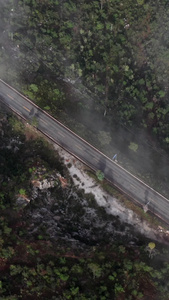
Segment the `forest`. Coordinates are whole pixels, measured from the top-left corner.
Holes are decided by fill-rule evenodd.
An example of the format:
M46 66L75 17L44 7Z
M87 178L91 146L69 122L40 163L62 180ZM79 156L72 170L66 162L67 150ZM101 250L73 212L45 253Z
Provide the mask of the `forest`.
M28 0L11 0L9 1L1 1L1 30L2 34L1 41L1 60L3 79L21 88L25 87L29 96L44 108L51 110L56 116L59 109L64 109L66 100L62 91L57 88L56 79L66 79L79 82L89 89L97 98L93 106L101 105L104 111L122 122L128 126L141 126L147 129L150 134L158 139L164 147L168 148L169 140L169 129L168 118L169 112L168 95L169 91L168 80L169 71L168 60L169 55L168 26L169 5L167 0L158 1L148 0L127 1L109 0L91 1L83 0L79 1L49 0L40 1Z
M0 78L34 101L39 106L61 121L110 157L118 152L119 163L165 195L169 196L168 178L169 118L169 62L169 0L78 0L0 0ZM92 226L92 233L88 238L79 236L76 243L71 243L72 235L79 228L84 212L84 207L78 203L86 198L93 210L96 205L92 195L86 195L81 191L76 191L76 197L71 199L69 208L68 195L75 190L67 170L49 144L44 140L25 130L25 125L0 107L0 288L0 300L31 300L42 299L63 300L67 299L78 300L136 300L140 299L169 300L169 278L168 247L147 239L136 234L132 245L128 236L117 237L112 241L110 235ZM65 191L58 185L51 189L49 194L56 204L48 207L45 201L49 197L48 193L36 195L36 204L33 200L25 207L17 205L18 194L23 198L32 197L32 177L38 168L43 169L52 176L56 171L67 178L71 188ZM48 208L50 217L56 217L57 238L52 239L48 231L50 227L47 223L41 224L40 210L44 219ZM118 218L112 219L97 207L100 217L124 231L125 225L119 222ZM87 232L88 224L81 224L81 234ZM64 216L68 206L68 212L72 214L72 222ZM37 221L33 220L32 216L37 209ZM70 240L65 238L70 235Z

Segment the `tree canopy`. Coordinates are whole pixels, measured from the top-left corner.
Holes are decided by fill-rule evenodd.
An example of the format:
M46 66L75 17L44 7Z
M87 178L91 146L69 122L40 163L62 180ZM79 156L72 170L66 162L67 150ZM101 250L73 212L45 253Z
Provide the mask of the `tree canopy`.
M3 34L1 41L1 64L6 64L6 78L13 77L19 76L26 84L30 83L30 90L34 83L38 85L49 76L53 78L68 78L72 80L80 79L92 92L98 96L100 103L115 116L128 126L140 125L145 127L161 140L166 147L168 147L169 126L168 122L169 106L168 102L169 90L168 84L169 68L168 61L169 53L168 24L169 6L168 1L140 0L135 1L129 0L125 1L105 0L90 1L84 0L79 2L74 0L62 1L57 0L36 1L26 0L16 1L6 1L1 12L1 30ZM45 104L41 106L49 106L51 110L56 111L56 106L61 104L59 103ZM15 73L9 75L9 64ZM55 87L54 95L50 95L50 99L57 96ZM13 54L11 58L9 57L11 50ZM33 88L32 93L38 94Z

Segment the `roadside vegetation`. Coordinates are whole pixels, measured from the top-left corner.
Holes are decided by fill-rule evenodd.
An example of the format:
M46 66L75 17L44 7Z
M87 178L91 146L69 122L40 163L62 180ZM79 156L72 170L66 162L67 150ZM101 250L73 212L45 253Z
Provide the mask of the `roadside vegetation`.
M137 202L135 202L128 197L119 190L114 185L103 178L99 179L98 176L98 172L97 170L96 175L90 168L86 168L86 170L87 174L97 182L103 189L105 191L110 195L113 197L115 197L122 205L136 213L142 220L146 220L150 225L152 229L153 228L157 229L157 225L158 226L161 228L165 228L167 231L168 225L159 218L153 214L148 210L145 212L142 205L141 205Z

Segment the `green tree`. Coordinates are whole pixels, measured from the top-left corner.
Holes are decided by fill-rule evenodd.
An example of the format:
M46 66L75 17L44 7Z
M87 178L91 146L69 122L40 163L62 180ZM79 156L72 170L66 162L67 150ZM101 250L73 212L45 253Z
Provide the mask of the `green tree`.
M96 173L96 177L97 175L98 180L103 181L104 177L104 173L100 170L97 170Z
M26 190L22 188L19 190L19 194L25 196L26 196Z

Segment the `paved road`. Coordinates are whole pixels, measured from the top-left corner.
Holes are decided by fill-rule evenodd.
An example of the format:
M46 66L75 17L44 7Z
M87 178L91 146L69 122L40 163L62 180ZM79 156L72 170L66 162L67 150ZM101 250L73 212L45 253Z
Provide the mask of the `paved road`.
M164 197L127 171L107 157L102 153L86 142L48 114L39 108L28 99L2 81L0 79L0 99L9 107L23 118L27 120L37 119L37 128L46 135L52 139L58 144L78 158L93 169L96 170L102 170L104 173L106 178L127 195L144 206L149 200L150 202L148 208L155 214L169 224L169 200Z

